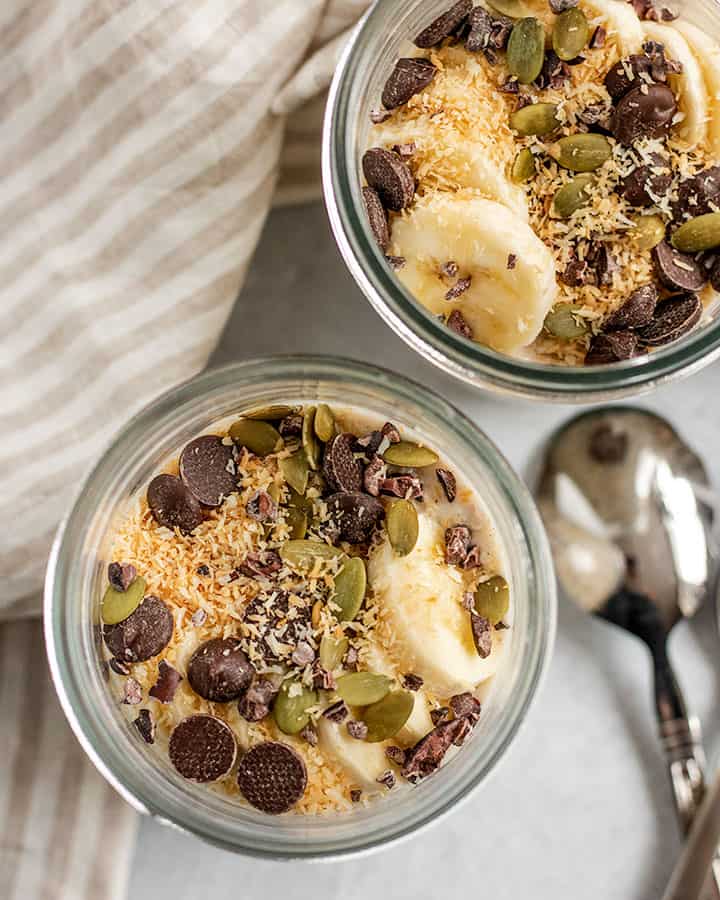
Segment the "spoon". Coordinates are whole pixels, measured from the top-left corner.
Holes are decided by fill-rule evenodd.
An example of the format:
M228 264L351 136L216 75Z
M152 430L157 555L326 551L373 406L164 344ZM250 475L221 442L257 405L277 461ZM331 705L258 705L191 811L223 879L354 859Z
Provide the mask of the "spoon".
M552 436L546 448L536 496L549 535L559 581L566 595L582 608L630 632L648 645L653 665L656 715L681 829L686 834L705 793L704 761L698 720L689 714L667 653L668 636L679 619L693 615L707 594L711 570L710 538L713 512L699 498L708 492L708 479L702 462L664 419L644 410L626 407L605 407L574 417Z

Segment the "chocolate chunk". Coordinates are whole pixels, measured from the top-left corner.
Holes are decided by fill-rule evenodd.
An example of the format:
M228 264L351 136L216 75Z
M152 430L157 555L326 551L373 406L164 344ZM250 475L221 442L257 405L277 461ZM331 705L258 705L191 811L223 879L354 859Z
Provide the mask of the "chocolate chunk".
M423 686L424 682L422 677L414 673L406 673L402 678L402 684L405 689L411 691L418 691Z
M588 452L592 459L601 464L618 464L623 462L626 458L628 446L628 434L609 424L602 424L595 428L591 434L588 443Z
M327 707L323 712L322 715L331 721L338 723L342 723L348 716L348 709L344 701L340 700Z
M126 705L139 705L142 701L142 688L138 681L132 677L128 677L123 684L123 695L120 702Z
M551 88L555 90L561 90L571 79L570 68L568 63L561 60L553 50L548 50L545 54L543 66L539 74L534 83L538 89L543 90L547 88Z
M652 257L657 277L664 286L671 290L696 292L700 290L706 282L707 278L705 271L692 255L686 254L674 248L667 241L661 241L652 251Z
M403 767L405 764L405 757L406 755L405 750L397 746L391 745L385 748L385 754L388 759L399 767Z
M182 679L182 675L163 659L159 665L158 676L157 681L149 691L149 695L163 703L167 703L172 702L178 687Z
M621 194L632 206L644 208L652 205L667 194L672 182L672 171L667 160L658 153L651 154L652 162L637 167L621 180L620 184Z
M482 616L471 610L470 613L471 626L473 638L478 655L482 658L487 658L492 650L492 629L489 620Z
M565 11L578 5L579 0L549 0L549 4L551 11L557 15Z
M624 304L609 317L604 326L606 330L627 329L633 329L641 327L649 323L653 316L658 300L658 292L654 283L648 283L638 288L630 294Z
M147 499L148 505L154 517L159 524L170 529L178 528L182 533L189 534L203 522L204 518L200 504L197 499L177 476L166 474L161 474L152 479L147 490Z
M278 553L273 550L265 550L258 553L254 553L248 554L243 563L238 567L240 573L248 577L268 577L278 571L282 568L282 561Z
M219 718L205 714L189 716L179 723L171 734L168 747L169 758L176 770L185 778L200 783L206 783L215 781L227 774L235 763L237 747L234 735L229 726Z
M420 58L400 58L396 64L383 89L381 98L383 106L389 110L404 105L411 97L420 92L431 82L437 71L435 66L429 60Z
M687 333L696 325L702 315L702 303L696 294L691 292L686 292L673 295L661 301L657 306L653 320L638 332L643 343L650 346L659 346L673 341Z
M130 668L128 664L122 660L115 658L111 658L109 661L109 667L112 671L121 676L126 676L130 673Z
M382 493L405 499L423 500L423 487L421 479L415 475L400 475L384 479L382 486Z
M601 26L597 26L589 42L589 49L599 49L604 48L607 38L607 31L605 27Z
M193 653L187 667L188 681L195 693L207 700L224 703L240 697L250 686L255 669L242 649L238 638L228 638L213 638L200 645Z
M445 562L449 565L459 565L464 561L468 554L471 544L471 529L466 525L461 524L447 528L445 532Z
M436 470L436 475L442 487L446 497L449 502L453 502L457 495L457 490L456 479L453 473L447 469L438 467Z
M613 67L609 71L605 77L604 84L611 97L618 100L625 96L630 90L648 82L652 77L651 73L652 67L652 59L646 54L634 54L621 60Z
M377 453L383 441L384 436L381 430L377 429L356 439L351 450L355 453L362 453L369 460L373 459Z
M368 733L368 727L364 722L356 721L349 721L346 725L347 733L353 738L359 740L365 740Z
M179 464L180 478L194 497L205 506L216 507L220 505L226 496L237 490L237 473L233 456L233 446L224 444L223 439L215 435L204 435L187 444L180 455Z
M138 575L135 566L128 564L115 562L111 562L108 567L108 580L111 586L117 591L122 592L126 592L129 587Z
M386 259L388 263L393 270L399 270L405 265L406 261L405 257L399 256L387 255Z
M619 271L619 267L615 259L608 249L607 245L601 242L593 242L589 247L586 257L587 261L594 271L596 283L601 286L611 286L613 283L613 277L615 273Z
M446 706L438 707L430 710L430 717L434 725L436 726L442 723L450 720L450 709Z
M669 133L673 118L677 111L677 102L670 88L659 83L632 89L619 101L612 122L612 131L617 140L628 147L640 139L653 139L665 137Z
M148 744L153 744L155 735L155 724L148 709L141 709L137 717L133 723L143 740Z
M416 744L406 752L406 762L401 774L411 782L415 782L432 774L439 768L447 752L457 738L466 731L467 723L461 718L439 724Z
M387 209L395 211L400 211L408 206L412 201L415 190L415 181L411 171L405 162L396 153L380 148L371 148L364 153L362 160L362 168L369 186L375 189L383 206Z
M674 217L678 220L690 218L716 211L720 206L720 166L712 166L681 182L678 189L678 196L673 206Z
M281 814L292 808L304 794L307 783L307 774L305 764L301 756L291 747L283 743L274 741L265 741L254 746L242 757L238 769L238 785L242 794L251 805L263 812L270 814Z
M363 484L363 468L360 460L355 457L353 450L356 441L355 436L349 433L343 433L334 437L326 447L323 462L323 473L330 488L336 492L358 492L362 490Z
M452 301L458 298L468 290L471 284L471 277L468 276L463 278L458 279L456 283L445 293L445 301Z
M195 627L199 627L204 624L207 618L207 612L202 608L198 608L191 617L191 622Z
M159 654L169 642L173 633L173 617L167 605L157 597L148 595L129 617L117 624L104 626L103 633L105 643L115 658L128 662L141 662Z
M291 617L289 597L285 591L271 590L266 593L262 592L250 601L244 611L243 620L247 627L246 642L252 645L267 663L288 662L291 655L298 642L306 637L310 624L311 610L309 605L293 605Z
M427 49L435 46L454 33L463 23L467 18L473 7L472 0L459 0L416 36L414 43L418 48Z
M238 710L241 717L250 722L259 722L269 714L271 705L278 692L278 688L274 682L268 678L256 677L252 682L250 686L238 702Z
M248 501L246 507L247 514L253 519L259 522L264 523L271 522L275 520L277 516L277 506L267 491L259 490L254 493Z
M390 241L390 234L387 215L377 192L373 187L364 186L362 189L362 195L367 217L372 231L378 245L383 252L386 251Z
M448 328L466 339L473 340L473 332L460 310L454 309L449 315L446 321L446 324Z
M450 698L450 706L457 717L469 717L474 724L478 721L481 711L481 703L471 692L463 692Z
M306 741L309 744L314 747L318 745L318 737L317 732L311 724L307 724L299 733L299 737Z
M382 485L386 478L387 472L387 467L381 457L375 456L369 463L364 470L363 479L363 486L366 492L372 496L379 496Z
M626 360L638 355L638 339L634 332L626 330L619 330L606 333L597 334L592 340L585 358L585 365L594 365L607 364Z
M364 493L353 492L351 493L337 493L330 496L327 500L327 508L332 521L337 525L341 538L353 544L363 543L370 539L375 528L384 517L385 513L383 505L376 499Z
M303 417L300 413L291 413L283 418L280 422L278 428L279 433L283 438L294 437L300 437L302 433ZM363 187L363 192L367 189ZM373 190L368 188L367 190Z
M295 666L304 667L312 663L315 659L315 652L312 646L306 641L302 640L298 642L291 656L291 661Z
M389 791L395 786L396 782L396 778L393 772L389 769L380 774L376 779L377 783L384 785Z

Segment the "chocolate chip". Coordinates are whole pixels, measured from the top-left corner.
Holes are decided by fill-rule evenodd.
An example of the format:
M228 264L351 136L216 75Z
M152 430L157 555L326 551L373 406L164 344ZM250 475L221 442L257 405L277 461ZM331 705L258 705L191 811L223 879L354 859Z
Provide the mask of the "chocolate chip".
M299 733L299 737L304 740L313 747L317 746L318 742L318 737L317 732L311 724L307 724Z
M712 166L681 182L678 189L678 196L673 206L674 217L679 220L686 218L690 218L716 211L720 206L720 166Z
M405 689L411 691L418 691L423 686L424 682L422 677L414 673L406 673L402 678L402 684Z
M372 496L379 496L382 485L386 478L387 471L387 467L381 457L375 456L366 467L363 474L363 486L366 492Z
M141 662L159 654L169 642L173 633L173 617L167 605L157 597L148 595L131 615L119 623L104 626L103 633L105 643L114 657L127 662Z
M415 37L414 43L418 48L428 49L437 45L456 31L467 18L473 7L472 0L459 0Z
M187 667L188 681L195 693L207 700L214 702L228 702L241 696L249 687L254 674L254 667L240 646L240 641L235 638L213 638L200 645L193 653Z
M365 740L368 733L368 727L364 722L356 721L349 721L346 725L347 733L353 738L359 740Z
M450 698L450 706L457 717L469 717L474 723L478 720L482 709L480 701L470 692L463 692Z
M625 460L628 448L628 434L609 424L605 423L596 427L591 434L588 443L588 452L592 459L601 464L619 464Z
M610 96L617 100L621 99L632 89L646 83L651 78L652 60L647 54L634 54L621 60L609 70L603 82Z
M592 340L585 358L585 365L596 365L607 364L626 360L638 355L638 338L634 332L626 330L618 330L607 333L597 334Z
M347 717L348 713L348 709L344 701L340 700L328 706L323 712L322 715L331 721L338 723L342 723Z
M282 568L282 561L278 553L273 550L266 550L258 553L251 553L247 555L243 563L238 567L241 574L250 577L268 577L278 571Z
M137 717L133 723L143 740L148 744L153 744L155 735L155 724L148 709L141 709Z
M382 493L404 499L423 500L423 487L421 479L415 475L400 475L384 479L382 486Z
M189 534L204 521L202 509L197 499L189 490L178 477L167 474L161 474L152 479L147 490L147 499L148 505L154 517L159 524L170 529L178 528L182 533Z
M600 49L605 47L607 36L607 31L605 27L601 26L597 26L590 40L589 45L589 49Z
M176 770L186 779L201 783L216 781L228 773L234 764L237 752L237 747L234 735L229 726L219 718L205 714L189 716L179 723L171 734L168 747L169 758Z
M248 501L246 505L247 514L253 519L259 522L264 523L271 522L275 520L277 516L277 506L267 491L259 490L254 493Z
M341 538L353 544L362 543L369 540L375 528L385 515L384 506L376 499L364 493L351 492L333 494L327 500L327 508L332 521L337 525Z
M620 185L621 194L632 206L645 208L652 205L667 194L672 182L672 172L668 162L661 154L653 153L650 162L637 167L621 180Z
M350 796L351 802L356 803L360 802L362 798L362 791L358 789L350 789Z
M406 753L405 750L397 746L391 745L385 748L385 754L388 759L395 764L400 767L404 766Z
M214 435L204 435L188 443L181 453L179 461L180 478L191 493L200 503L212 507L218 507L226 497L237 489L237 474L233 454L233 446L224 444L222 438Z
M673 295L661 301L657 306L653 321L638 332L643 343L650 346L659 346L675 340L687 333L696 325L702 315L702 303L695 293L686 292Z
M388 263L393 270L399 270L405 265L406 261L405 257L399 256L387 255L386 259Z
M450 720L450 709L446 706L438 707L430 710L430 716L431 720L435 726Z
M373 234L378 245L383 252L386 251L390 241L390 235L387 215L380 199L378 192L373 188L365 185L362 189L362 195L367 217Z
M315 652L312 646L307 641L301 640L296 646L291 656L291 662L296 666L303 667L308 665L315 660Z
M652 251L652 257L657 277L665 287L671 290L688 291L694 292L700 290L705 284L707 277L701 265L690 255L677 250L665 241L661 241Z
M559 90L563 88L571 79L569 64L561 60L553 50L546 51L542 68L534 83L537 88L541 90L548 88Z
M673 118L677 111L677 102L670 88L660 83L631 89L619 102L612 121L612 131L617 140L628 146L640 139L653 139L665 137L669 132Z
M411 782L415 782L432 774L439 768L447 752L457 738L466 731L467 725L464 719L455 719L451 721L440 723L431 731L410 749L406 752L406 762L401 774Z
M473 638L478 655L482 658L487 658L492 650L492 629L489 620L482 616L471 610L470 613L471 626Z
M633 329L641 327L649 323L653 316L658 300L658 292L654 283L648 283L633 291L623 305L610 316L603 326L608 330L625 329Z
M265 741L254 746L242 757L238 769L238 785L242 794L251 805L267 814L281 814L292 808L304 794L307 783L307 774L305 764L302 758L291 746L275 741Z
M435 66L429 60L420 58L400 58L396 64L383 89L381 98L383 106L388 110L394 109L407 103L410 98L424 89L433 79L437 71Z
M142 701L142 688L138 681L132 677L128 677L123 684L123 693L120 703L128 705L139 705Z
M384 786L389 790L395 787L396 782L396 778L393 772L389 769L380 774L375 781Z
M130 668L128 664L122 660L115 658L111 658L109 661L109 666L112 671L121 676L126 676L130 673Z
M446 497L449 502L453 502L457 495L457 490L456 479L453 473L447 469L438 467L436 470L436 475L442 487Z
M238 710L241 717L250 722L259 722L269 714L271 704L278 692L278 687L270 678L256 677L252 682L250 686L238 702Z
M363 172L369 185L375 189L383 206L388 209L399 211L408 206L412 201L415 190L415 180L407 164L396 153L380 148L372 148L365 152L362 161Z
M458 298L468 290L471 284L471 277L469 276L458 279L454 285L445 293L445 301L452 301Z
M449 565L459 565L466 559L471 543L471 531L469 527L461 524L447 528L445 532L445 562Z
M578 5L579 0L549 0L549 4L551 11L557 15L565 11Z
M333 438L331 442L326 446L323 462L323 473L330 488L336 492L357 492L361 490L363 485L363 468L361 462L354 456L353 449L356 440L354 435L347 433L342 433Z
M135 566L128 564L115 562L111 562L108 567L108 580L111 586L117 591L122 592L126 592L129 587L138 575Z
M455 309L448 315L446 322L448 328L461 336L471 340L473 339L473 332L460 310Z

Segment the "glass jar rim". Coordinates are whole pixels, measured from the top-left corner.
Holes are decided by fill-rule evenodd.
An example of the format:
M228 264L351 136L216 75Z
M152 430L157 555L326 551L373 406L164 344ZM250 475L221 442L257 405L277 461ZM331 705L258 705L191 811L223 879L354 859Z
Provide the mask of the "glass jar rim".
M502 393L549 401L582 403L642 395L672 379L688 376L720 357L720 316L679 340L642 357L602 366L574 367L551 365L512 357L459 336L421 306L391 271L371 232L364 212L358 168L358 148L355 136L362 85L369 83L367 68L375 57L376 40L398 26L398 4L393 0L377 0L364 15L351 36L338 63L328 97L323 130L322 171L324 197L332 229L341 254L361 290L379 315L409 346L443 370L468 383ZM425 0L404 4L413 8L423 3L430 19L435 8Z

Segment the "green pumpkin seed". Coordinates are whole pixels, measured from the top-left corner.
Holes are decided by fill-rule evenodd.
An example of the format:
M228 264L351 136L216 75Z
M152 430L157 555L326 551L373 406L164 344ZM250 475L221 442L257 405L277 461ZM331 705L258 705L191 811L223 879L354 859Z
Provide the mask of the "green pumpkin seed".
M316 436L324 443L329 442L335 434L335 421L334 416L330 408L327 404L319 404L316 411L314 423L314 428Z
M313 507L313 501L307 497L307 493L303 494L300 493L291 486L289 488L288 506L307 512L312 511Z
M544 323L544 329L555 337L565 340L573 340L588 334L589 328L585 320L579 316L580 307L567 303L561 303L556 305L546 317Z
M246 448L258 456L264 457L273 452L282 448L283 442L279 432L268 422L246 418L241 418L232 425L229 430L229 435L235 443Z
M319 652L319 659L321 667L331 673L339 667L347 651L349 643L347 637L336 638L329 635L323 635L320 643Z
M396 466L414 468L419 468L436 464L439 459L438 455L431 449L410 441L401 441L389 446L383 454L384 461Z
M607 138L603 135L592 133L580 133L561 138L550 150L551 155L555 158L559 165L572 171L581 172L591 172L596 170L612 156L612 147Z
M390 503L386 513L386 529L390 543L394 551L400 556L407 556L414 548L418 539L419 525L417 510L411 501L403 499L398 499Z
M554 51L561 60L565 61L572 60L579 56L588 43L590 28L586 15L577 7L564 10L556 19L552 35Z
M678 251L689 253L694 253L712 249L720 246L720 213L715 212L698 216L684 223L672 236L671 243Z
M358 557L352 557L347 560L340 569L335 577L334 591L332 602L340 608L334 612L339 621L349 621L354 619L358 613L365 596L367 583L366 569L363 560Z
M505 579L501 576L497 575L478 585L474 597L474 606L477 613L487 619L493 627L503 620L509 609L509 587Z
M368 729L366 740L370 742L377 742L389 739L396 735L409 719L414 707L414 698L411 692L403 690L397 690L389 693L381 700L371 705L365 709L362 718Z
M290 679L283 682L274 702L273 709L273 716L280 730L286 734L297 734L309 723L310 717L308 710L318 704L318 696L316 692L305 687Z
M636 218L634 227L627 234L637 247L642 250L650 250L659 244L665 238L666 227L664 222L660 216L656 215L646 215Z
M244 413L244 417L252 420L273 421L278 421L292 414L297 412L298 408L286 405L269 405Z
M306 512L297 507L290 506L286 509L285 520L288 526L291 540L300 540L304 539L308 528L308 517Z
M299 495L303 495L307 489L309 470L309 465L307 457L304 451L301 449L291 455L279 460L279 466L284 478L290 487Z
M510 116L510 126L522 136L543 135L549 134L559 127L561 123L557 117L557 105L550 103L534 103L517 110Z
M302 446L306 456L309 465L312 470L317 470L319 466L320 456L320 446L315 433L314 426L316 411L316 407L311 407L306 408L303 420L302 435Z
M516 22L511 33L507 47L506 60L509 71L514 76L523 84L531 84L539 75L543 66L545 55L545 33L542 25L535 17L525 17Z
M283 561L291 568L301 572L313 568L318 559L329 561L344 556L343 550L319 541L298 539L285 542L280 548L279 553Z
M560 188L555 194L553 201L553 213L560 218L568 218L576 211L586 205L590 198L588 191L594 180L592 174L582 174L577 176Z
M520 18L529 14L528 8L522 0L489 0L491 7L498 12L511 18Z
M125 592L118 591L110 584L106 590L102 602L102 618L106 624L113 625L123 621L129 617L141 603L145 595L146 585L145 579L138 575Z
M392 679L385 676L367 671L359 671L346 674L337 679L337 692L342 699L351 706L367 706L377 702L387 695L392 684Z
M518 184L526 182L536 174L536 165L534 155L529 148L523 148L516 156L511 169L511 178L514 183Z

